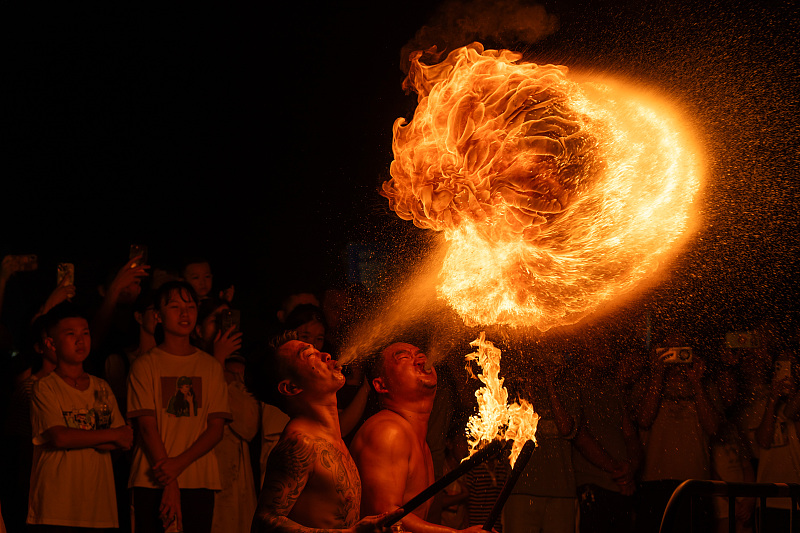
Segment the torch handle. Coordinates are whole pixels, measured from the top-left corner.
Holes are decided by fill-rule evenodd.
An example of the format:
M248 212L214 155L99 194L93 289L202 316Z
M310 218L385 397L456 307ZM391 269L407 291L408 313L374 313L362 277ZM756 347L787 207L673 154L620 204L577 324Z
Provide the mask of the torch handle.
M491 532L513 488L531 457L536 445L534 441L530 440L525 443L522 449L509 476L506 481L489 515L483 525L483 530Z
M495 440L485 446L455 468L446 474L408 501L402 507L403 513L393 520L392 524L398 521L415 510L415 509L470 470L483 462L489 458L500 453L505 448L505 441Z

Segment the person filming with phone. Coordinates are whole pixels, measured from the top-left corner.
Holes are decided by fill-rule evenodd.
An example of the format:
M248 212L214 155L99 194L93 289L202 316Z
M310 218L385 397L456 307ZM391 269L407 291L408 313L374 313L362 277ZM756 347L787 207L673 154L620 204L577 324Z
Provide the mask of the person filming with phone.
M757 482L772 483L800 483L800 442L797 425L800 418L800 395L797 384L797 366L798 360L793 350L782 349L775 359L771 390L765 406L761 423L756 431L756 440L759 450ZM791 501L772 497L761 510L764 519L765 531L789 531L791 507ZM796 529L800 516L799 511L794 511L793 521Z
M678 485L687 479L711 479L709 440L717 431L722 420L722 403L713 383L706 379L706 365L689 340L678 332L667 336L651 351L650 378L641 383L646 389L634 394L640 398L637 421L646 434L640 494L642 504L637 517L639 531L657 531L667 503ZM686 519L687 523L712 525L710 500L700 498L693 508L693 516L678 516L678 522Z

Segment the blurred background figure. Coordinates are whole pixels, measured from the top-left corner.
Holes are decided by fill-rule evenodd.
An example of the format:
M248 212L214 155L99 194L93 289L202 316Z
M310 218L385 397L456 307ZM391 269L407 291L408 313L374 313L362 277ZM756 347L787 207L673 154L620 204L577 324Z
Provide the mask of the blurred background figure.
M631 419L624 393L626 376L618 371L624 348L618 337L601 327L582 331L584 351L576 362L576 371L580 387L581 422L574 440L573 458L580 510L580 533L610 532L629 533L633 531L635 506L634 499L636 474L641 460L641 448L637 429Z
M800 483L800 440L797 426L800 419L800 395L798 391L798 358L794 349L783 348L776 356L770 394L765 405L762 420L756 432L756 439L760 451L757 474L757 482L790 483ZM788 531L791 523L793 531L800 531L800 512L792 509L791 500L784 498L769 498L765 508L759 509L763 516L766 531Z
M684 479L711 479L710 438L717 433L722 419L722 402L714 383L706 376L704 359L697 349L697 342L690 342L683 334L675 333L665 337L652 351L649 378L641 382L642 388L637 395L639 408L637 418L641 429L645 431L644 454L640 500L636 529L642 532L658 530L664 510L673 492ZM678 527L688 529L691 523L705 532L713 527L711 504L709 499L699 498L690 512L678 514ZM669 348L688 347L693 349L691 357L686 361Z
M244 377L247 360L240 352L242 341L242 333L236 325L225 326L225 313L231 311L229 304L224 301L208 298L200 302L195 333L199 347L214 356L223 368L232 420L224 428L222 440L213 449L219 465L222 490L215 493L214 513L211 531L215 533L249 533L257 503L256 490L251 461L249 443L258 434L260 422L259 403L245 387Z
M458 530L469 527L468 510L469 493L465 479L457 479L443 490L444 494L441 504L442 508L440 524ZM459 418L451 423L447 431L445 461L443 475L448 473L459 465L461 461L467 457L469 452L466 431L467 419Z
M185 261L181 272L182 278L192 286L198 295L201 302L207 299L218 299L232 304L235 291L234 285L232 285L214 295L213 276L209 261L203 258L193 258Z
M543 533L574 533L577 514L577 490L572 458L572 442L577 434L580 421L580 395L573 377L566 367L564 354L553 349L552 353L536 353L536 360L530 368L530 372L536 379L519 378L515 389L519 391L519 396L529 401L540 416L536 433L537 447L514 488L503 511L503 525L505 533L526 533L530 531L539 531ZM510 398L514 392L510 386ZM531 355L531 349L526 354Z

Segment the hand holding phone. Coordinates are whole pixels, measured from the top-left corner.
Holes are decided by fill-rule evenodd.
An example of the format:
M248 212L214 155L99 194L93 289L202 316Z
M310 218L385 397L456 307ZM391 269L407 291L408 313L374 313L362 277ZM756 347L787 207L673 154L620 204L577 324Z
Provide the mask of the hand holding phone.
M229 357L233 355L238 355L241 348L242 340L242 334L240 330L240 311L225 308L218 316L218 331L214 341L214 355L222 364Z
M74 285L74 265L71 263L59 263L57 267L57 286L61 286Z
M241 311L227 308L222 310L220 314L220 331L225 332L233 326L236 330L240 330L240 312Z
M140 259L131 263L131 268L135 268L139 266L143 265L147 263L148 255L148 249L146 245L136 244L131 244L129 252L129 261L138 258Z

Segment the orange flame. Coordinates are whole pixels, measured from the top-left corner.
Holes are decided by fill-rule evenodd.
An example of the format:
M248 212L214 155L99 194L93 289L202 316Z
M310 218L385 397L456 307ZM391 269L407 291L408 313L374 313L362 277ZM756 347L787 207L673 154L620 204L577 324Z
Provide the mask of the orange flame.
M567 78L567 67L519 62L521 55L507 50L485 50L478 42L451 52L443 62L431 66L420 63L422 52L413 53L408 81L418 93L418 106L410 124L400 117L394 124L392 179L384 183L382 192L397 215L421 228L443 231L449 245L436 290L470 326L500 324L537 327L541 330L576 322L605 302L631 289L653 272L691 227L692 204L702 184L700 158L678 116L661 102L646 99L621 87L594 83L578 83Z
M499 377L501 352L493 343L485 339L485 333L481 332L478 339L469 344L478 350L466 356L466 361L476 361L482 370L477 377L485 385L475 392L478 403L478 414L470 417L467 426L468 441L470 448L470 456L482 446L482 441L490 442L496 438L513 440L510 459L512 468L525 443L529 440L536 442L535 435L539 417L530 403L524 400L508 405L508 391L503 385L504 379Z

